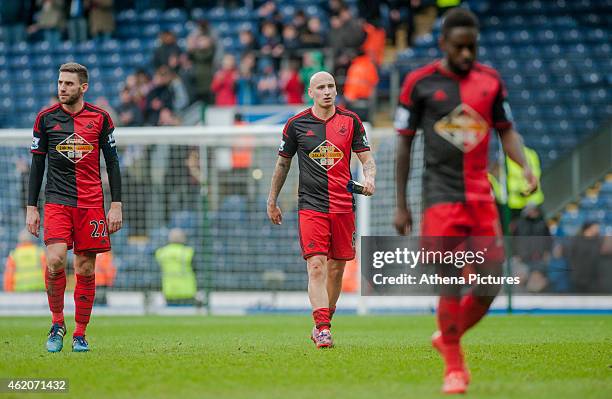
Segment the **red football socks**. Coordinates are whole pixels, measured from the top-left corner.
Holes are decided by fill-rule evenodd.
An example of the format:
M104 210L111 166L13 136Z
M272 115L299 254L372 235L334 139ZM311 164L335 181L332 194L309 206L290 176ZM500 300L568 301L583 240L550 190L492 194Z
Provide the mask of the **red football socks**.
M95 295L95 275L86 276L76 274L76 285L74 293L75 307L75 315L76 327L73 336L85 336L85 330L90 319L92 309Z
M332 306L329 308L330 312L330 323L331 321L332 320L336 310L336 306Z
M330 309L328 308L318 308L313 311L313 318L317 329L321 330L326 328L329 329L331 328L331 324Z
M440 297L437 315L439 329L441 332L445 348L443 355L446 366L446 373L454 371L463 370L463 361L459 344L460 338L460 300L456 297Z
M489 309L490 303L487 305L483 303L476 297L474 295L468 294L461 299L460 306L461 321L460 334L463 335L467 330L475 325L478 321L482 319Z
M45 268L45 281L49 307L52 314L52 323L64 324L64 316L63 312L64 306L64 296L66 285L66 276L64 268L58 271L50 271Z

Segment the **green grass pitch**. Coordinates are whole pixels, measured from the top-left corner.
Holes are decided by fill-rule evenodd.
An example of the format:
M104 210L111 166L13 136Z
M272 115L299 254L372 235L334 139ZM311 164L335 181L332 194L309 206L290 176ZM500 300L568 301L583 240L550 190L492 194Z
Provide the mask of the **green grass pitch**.
M50 318L0 318L0 378L68 378L70 393L48 397L109 398L243 398L247 399L340 398L438 398L441 382L442 362L430 346L429 338L435 326L434 316L347 316L340 314L334 320L335 349L317 350L308 338L312 321L306 316L183 317L93 317L88 336L92 349L91 353L71 353L70 337L75 324L70 320L63 353L49 355L43 348ZM463 341L473 378L467 398L612 398L612 316L491 316L466 335ZM47 397L46 394L20 394L11 397Z

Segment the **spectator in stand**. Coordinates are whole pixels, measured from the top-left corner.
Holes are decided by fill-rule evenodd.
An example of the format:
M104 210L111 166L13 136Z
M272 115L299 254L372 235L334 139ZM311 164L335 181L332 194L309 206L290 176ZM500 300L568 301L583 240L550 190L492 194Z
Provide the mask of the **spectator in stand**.
M171 31L162 31L159 35L159 42L153 53L153 66L156 70L163 65L168 65L175 69L178 64L178 62L181 52L181 50L177 43L176 36Z
M610 281L610 277L611 269L610 264L612 257L612 237L608 236L602 237L600 233L600 224L592 221L587 221L583 225L580 231L570 244L567 253L568 261L571 271L571 277L575 292L580 293L610 293L612 289Z
M35 16L35 23L28 28L28 33L32 35L42 31L42 38L53 46L61 41L61 36L66 24L66 16L64 13L64 0L36 0L36 9L38 12Z
M187 53L189 58L193 64L193 73L196 86L195 93L195 99L202 101L209 105L212 101L211 85L213 78L213 65L215 53L215 43L210 35L198 35L187 38Z
M131 96L128 87L122 89L120 95L121 102L120 105L120 110L118 119L114 119L114 120L118 126L134 127L135 126L142 126L144 121L141 109L138 106Z
M87 30L87 21L85 17L85 0L70 0L69 3L68 15L69 17L67 25L68 31L68 38L71 42L76 43L82 42L87 40L88 33Z
M353 50L353 56L363 43L365 39L365 34L362 21L355 19L348 7L345 6L340 9L338 16L332 16L330 20L331 28L332 26L329 36L329 43L331 47L335 49L338 54L348 50Z
M293 25L289 24L284 26L282 33L282 41L285 51L285 55L290 57L294 56L297 52L296 50L300 50L303 46L299 38L297 29Z
M132 95L133 98L136 103L141 109L144 113L146 106L146 99L153 86L153 82L150 76L146 71L140 69L135 72L133 76L133 86L129 86L133 88Z
M287 68L281 71L281 88L284 94L285 100L287 104L303 104L302 96L305 88L300 78L299 71L300 63L298 59L290 59Z
M548 283L547 274L548 265L552 248L552 239L550 236L550 231L544 219L542 211L536 204L528 203L521 213L521 217L517 222L514 234L516 236L514 253L516 254L515 260L525 266L524 274L526 278L523 279L529 292L543 292L547 287Z
M273 58L276 66L280 65L280 60L284 52L284 48L278 33L275 23L271 21L264 21L261 26L260 49L260 53L265 57L269 57Z
M243 54L247 52L254 51L258 49L258 45L254 35L252 31L244 29L239 32L239 41L240 49Z
M89 24L90 34L92 38L109 39L111 36L115 29L114 10L114 0L85 0L85 6L89 14Z
M339 10L339 14L330 18L331 28L328 42L334 51L334 74L337 82L343 83L346 77L352 59L357 56L359 49L364 42L366 37L362 22L354 19L351 12L348 7L344 6Z
M295 12L291 21L290 25L293 25L296 29L298 33L298 36L300 36L305 33L306 33L307 29L307 18L305 12L301 9L300 9Z
M204 36L209 37L212 43L219 44L219 36L211 26L208 21L204 19L200 19L197 23L196 29L191 32L188 37L188 40L195 36L196 43L199 39L198 38ZM218 65L221 63L224 53L223 46L219 45L215 45L214 50L213 65Z
M308 19L306 30L300 35L300 41L305 48L321 48L326 45L321 22L318 17L312 17Z
M158 125L160 117L161 110L165 108L172 109L173 105L173 97L170 84L172 77L170 68L166 65L162 65L157 70L154 76L153 82L153 86L147 96L145 112L145 124L153 126Z
M177 74L183 83L186 90L187 96L189 100L189 105L193 102L196 97L196 87L193 63L189 57L187 53L182 53L179 58L179 66Z
M308 94L308 86L306 83L310 82L310 78L317 72L324 70L323 65L323 54L319 51L311 51L303 54L302 68L301 68L299 73L301 82L305 85L303 96L303 104L312 104L312 100Z
M379 80L378 74L376 66L370 57L361 51L358 56L353 59L351 64L348 69L343 92L344 97L347 102L347 107L358 115L362 121L370 121L370 108L372 98Z
M226 54L223 59L222 65L222 69L221 69L215 73L211 86L212 92L215 93L215 104L218 106L232 106L236 104L236 95L235 91L236 87L236 82L238 78L238 72L236 69L236 62L234 56L230 54Z
M177 73L173 69L169 69L170 78L170 82L169 84L172 95L173 102L172 107L172 111L177 114L184 110L190 103L189 95L184 83Z
M256 57L254 52L249 52L244 54L241 60L239 69L240 69L239 77L237 81L237 102L241 105L253 105L258 104L257 89L257 80L254 71L256 64Z
M280 90L278 78L272 60L268 58L261 58L259 61L259 65L260 75L257 80L258 80L257 87L258 97L261 104L278 104L280 95Z

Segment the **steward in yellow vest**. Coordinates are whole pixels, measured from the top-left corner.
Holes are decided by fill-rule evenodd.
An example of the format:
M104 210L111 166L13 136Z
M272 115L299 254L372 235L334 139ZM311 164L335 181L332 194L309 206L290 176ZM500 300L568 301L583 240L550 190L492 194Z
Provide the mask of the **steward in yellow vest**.
M507 177L508 206L511 210L513 214L520 214L520 212L529 202L539 207L544 201L544 195L539 185L537 189L533 194L529 195L524 194L527 190L528 184L524 177L522 168L515 162L506 155ZM527 162L536 178L540 181L541 173L540 162L537 153L532 149L524 146L524 150Z
M165 297L168 302L194 299L197 289L196 277L193 270L192 263L194 253L194 249L185 244L185 233L180 229L172 229L169 234L169 244L158 249L155 253L155 257L161 269L162 275L162 290Z
M11 292L20 292L45 291L45 276L46 260L44 250L32 243L28 231L22 231L19 236L19 243L13 251L12 250L6 261L4 275L4 291Z

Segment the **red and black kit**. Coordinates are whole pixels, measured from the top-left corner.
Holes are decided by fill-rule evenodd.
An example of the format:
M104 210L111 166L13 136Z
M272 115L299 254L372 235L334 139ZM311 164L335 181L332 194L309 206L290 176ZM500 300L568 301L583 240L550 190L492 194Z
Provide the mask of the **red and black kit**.
M351 178L350 165L351 152L361 152L370 150L363 125L356 114L337 106L334 115L326 120L319 119L308 109L291 118L285 126L278 155L289 158L298 153L299 171L299 205L300 240L305 258L317 254L323 254L335 259L352 259L354 255L354 201L352 193L348 192L347 185ZM331 216L336 214L349 214L342 217Z
M66 242L70 249L75 243L75 250L84 251L99 252L110 249L110 241L106 232L106 221L104 215L104 203L100 172L100 151L104 156L108 171L112 201L121 201L121 183L118 158L113 135L114 125L108 113L100 108L85 102L83 108L75 113L68 112L59 104L46 109L39 113L34 125L31 150L33 154L28 205L36 206L45 168L45 158L48 158L47 182L45 189L45 240L47 244L55 242Z

